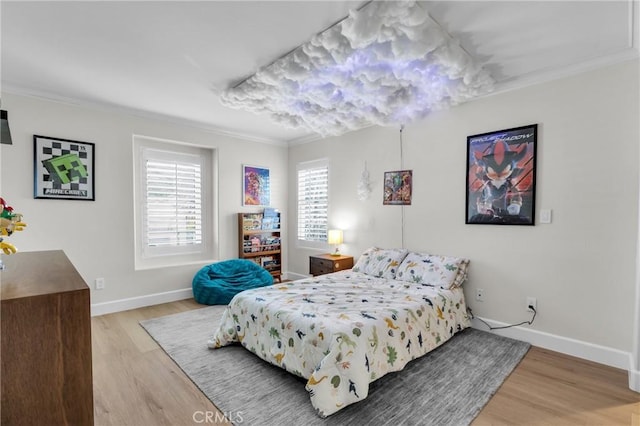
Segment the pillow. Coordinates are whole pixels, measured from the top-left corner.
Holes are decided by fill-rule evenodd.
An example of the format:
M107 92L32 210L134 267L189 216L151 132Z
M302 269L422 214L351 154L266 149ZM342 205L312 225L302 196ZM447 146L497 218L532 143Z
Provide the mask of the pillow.
M362 254L352 269L355 272L359 272L376 277L391 279L395 279L397 269L408 252L406 249L384 249L376 247L371 247Z
M466 279L469 260L467 259L455 257L434 255L423 253L409 252L397 269L396 279L448 289L461 286Z
M460 287L466 281L467 275L467 271L469 266L470 260L468 259L463 258L459 258L458 271L458 273L454 282L453 287Z

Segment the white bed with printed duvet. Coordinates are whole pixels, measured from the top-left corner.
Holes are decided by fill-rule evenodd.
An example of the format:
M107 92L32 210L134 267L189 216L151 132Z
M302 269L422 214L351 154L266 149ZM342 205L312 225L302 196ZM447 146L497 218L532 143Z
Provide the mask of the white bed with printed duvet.
M373 247L366 251L351 270L244 291L236 295L225 310L219 327L209 342L209 348L218 349L237 342L261 358L307 380L306 389L310 394L311 402L319 415L324 417L367 397L370 383L390 372L402 370L408 362L425 354L444 343L470 324L462 288L469 263L466 259L409 252L403 249L382 249Z

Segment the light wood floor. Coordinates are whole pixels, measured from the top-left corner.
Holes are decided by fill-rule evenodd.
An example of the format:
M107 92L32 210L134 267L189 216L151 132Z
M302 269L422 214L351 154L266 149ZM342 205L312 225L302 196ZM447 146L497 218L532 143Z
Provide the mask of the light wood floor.
M141 320L203 307L192 300L187 300L92 318L95 425L140 426L213 424L208 420L216 420L215 407L137 323ZM539 348L533 347L475 420L473 425L625 425L640 426L640 394L628 390L627 372Z

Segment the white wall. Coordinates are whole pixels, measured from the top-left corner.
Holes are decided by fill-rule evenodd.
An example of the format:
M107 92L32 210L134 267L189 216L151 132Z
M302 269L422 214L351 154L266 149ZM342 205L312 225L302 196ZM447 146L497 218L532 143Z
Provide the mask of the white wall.
M525 309L525 297L537 297L539 314L531 329L631 353L634 313L636 241L638 224L639 67L634 61L560 80L488 97L434 114L404 128L404 168L413 170L414 193L412 205L404 207L405 221L404 235L405 247L412 250L468 257L471 261L469 280L465 285L467 299L476 315L505 323L516 323L530 318ZM330 227L345 228L343 252L357 256L369 246L396 247L402 244L402 206L382 206L382 179L384 171L400 169L399 129L375 127L334 138L292 147L289 154L289 191L295 193L295 164L321 157L330 158ZM553 223L520 226L464 225L466 136L534 123L539 123L537 169L537 208L553 209ZM289 270L299 274L308 274L308 255L318 250L295 249L295 198L290 197L290 240ZM372 199L364 202L356 200L357 183L366 159L373 185ZM475 288L484 288L486 302L475 302Z
M491 97L434 114L404 129L404 168L414 170L414 205L404 207L404 241L408 249L463 256L473 259L469 280L465 285L468 300L477 315L510 324L528 318L523 306L526 295L537 297L539 315L531 329L626 352L632 352L635 293L635 270L639 194L638 61ZM330 226L346 229L342 251L357 256L370 245L389 247L402 245L402 206L382 206L382 172L400 169L398 129L371 128L318 142L286 148L239 140L194 128L102 110L3 93L1 106L9 111L14 145L0 146L1 195L24 215L29 228L10 239L22 251L63 249L89 284L97 277L106 277L106 290L92 292L92 304L188 288L198 265L135 272L133 268L132 163L131 137L134 133L216 147L219 155L220 259L237 257L236 211L252 211L241 206L241 163L270 167L272 178L272 204L282 209L291 236L295 236L295 196L295 166L299 162L325 157L330 159L331 175ZM533 123L539 123L537 187L537 208L553 208L553 224L532 227L464 225L466 135ZM95 142L97 157L96 202L33 199L33 134ZM285 270L300 274L308 274L308 255L319 251L297 247L293 237L285 250ZM366 159L374 189L371 200L360 202L356 196L357 183ZM472 296L476 287L484 288L486 301L478 304Z
M11 237L11 241L22 251L63 249L83 277L92 288L95 277L105 277L106 289L91 292L92 303L101 303L190 288L193 275L202 265L193 265L138 271L134 271L133 165L132 133L212 147L218 149L219 237L218 259L237 258L237 212L262 210L243 207L241 193L242 163L267 167L271 169L272 205L279 208L286 207L287 147L246 141L190 127L120 113L109 110L83 107L10 94L2 94L2 105L9 113L13 145L3 145L1 158L2 196L23 215L28 225L26 230ZM33 138L34 134L96 143L96 202L33 199Z

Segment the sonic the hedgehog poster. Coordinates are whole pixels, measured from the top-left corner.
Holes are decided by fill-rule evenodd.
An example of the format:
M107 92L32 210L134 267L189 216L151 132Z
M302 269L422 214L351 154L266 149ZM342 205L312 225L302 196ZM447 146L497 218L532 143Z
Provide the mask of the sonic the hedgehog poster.
M469 136L467 139L466 224L474 224L535 225L535 187L537 131L537 124Z

